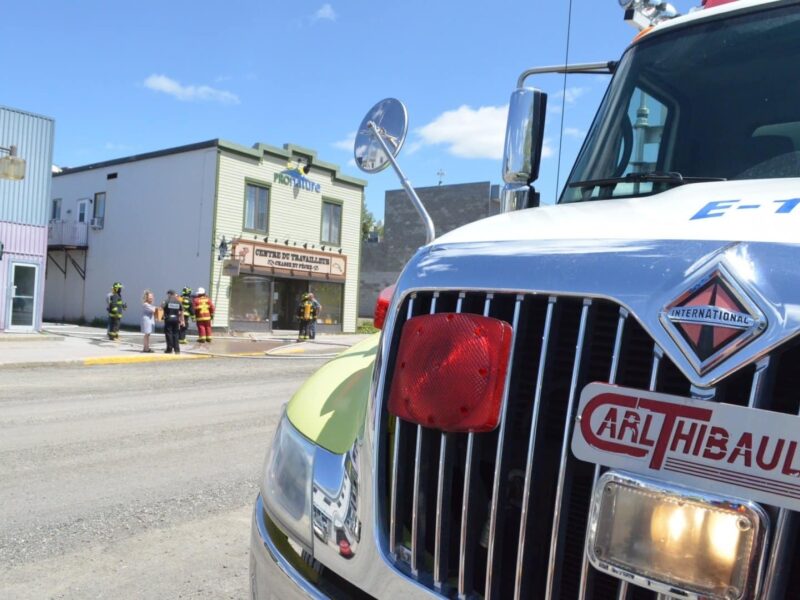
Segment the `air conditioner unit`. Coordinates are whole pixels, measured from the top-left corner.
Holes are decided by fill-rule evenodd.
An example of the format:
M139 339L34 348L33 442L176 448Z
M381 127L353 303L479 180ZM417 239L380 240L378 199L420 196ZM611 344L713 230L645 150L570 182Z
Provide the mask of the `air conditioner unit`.
M94 229L103 229L104 227L104 218L102 217L95 217L90 220L90 226Z

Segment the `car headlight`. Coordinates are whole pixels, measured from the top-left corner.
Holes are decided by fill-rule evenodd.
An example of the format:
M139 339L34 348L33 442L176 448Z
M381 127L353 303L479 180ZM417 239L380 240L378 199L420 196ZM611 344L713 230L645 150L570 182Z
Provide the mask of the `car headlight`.
M311 509L313 468L316 446L297 431L289 421L284 412L265 463L265 473L261 491L266 511L281 529L295 541L305 547L308 552L312 552L312 530Z

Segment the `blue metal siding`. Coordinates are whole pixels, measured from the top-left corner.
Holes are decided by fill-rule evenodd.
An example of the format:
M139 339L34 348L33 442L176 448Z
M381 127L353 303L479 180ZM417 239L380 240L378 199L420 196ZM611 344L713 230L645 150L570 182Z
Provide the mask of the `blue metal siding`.
M54 126L53 119L0 106L0 146L7 147L13 145L17 146L18 155L26 161L25 179L20 181L0 180L0 221L29 225L46 226L49 215Z

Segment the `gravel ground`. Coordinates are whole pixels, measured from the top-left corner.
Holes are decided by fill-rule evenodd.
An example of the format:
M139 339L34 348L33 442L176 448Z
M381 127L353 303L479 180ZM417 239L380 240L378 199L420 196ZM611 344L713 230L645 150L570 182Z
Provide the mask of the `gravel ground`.
M285 401L324 360L229 359L113 366L6 369L0 373L0 589L1 598L246 598L250 517L265 452Z

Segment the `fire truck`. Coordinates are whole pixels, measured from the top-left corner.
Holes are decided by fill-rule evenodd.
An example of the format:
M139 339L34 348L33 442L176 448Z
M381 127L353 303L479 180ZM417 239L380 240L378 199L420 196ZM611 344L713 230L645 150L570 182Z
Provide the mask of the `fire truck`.
M530 69L522 74L511 97L503 163L503 213L435 238L434 227L396 162L408 123L403 105L392 98L378 103L363 121L356 140L355 160L367 172L393 166L423 217L429 239L405 267L395 286L379 298L375 319L382 331L319 369L288 403L267 456L251 529L251 587L253 598L399 598L641 600L674 598L791 600L800 598L800 122L800 2L783 0L708 0L684 16L658 0L620 0L626 19L641 31L618 61ZM557 203L540 207L536 189L548 97L528 83L544 72L610 74L607 90Z

